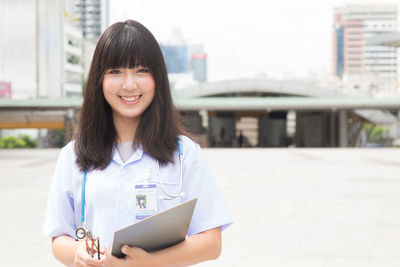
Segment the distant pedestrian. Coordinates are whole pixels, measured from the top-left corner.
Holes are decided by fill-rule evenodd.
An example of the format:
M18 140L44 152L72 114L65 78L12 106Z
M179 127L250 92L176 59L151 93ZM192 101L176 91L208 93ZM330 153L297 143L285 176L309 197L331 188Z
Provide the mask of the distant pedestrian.
M242 133L242 131L240 131L238 138L239 147L242 147L243 145L244 137Z
M220 140L221 146L225 146L225 129L223 126L220 130Z

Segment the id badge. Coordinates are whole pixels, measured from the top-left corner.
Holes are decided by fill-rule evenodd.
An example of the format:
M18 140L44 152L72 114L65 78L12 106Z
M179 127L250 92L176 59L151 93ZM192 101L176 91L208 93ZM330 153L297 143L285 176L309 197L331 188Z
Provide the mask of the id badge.
M136 210L136 218L137 220L141 220L157 213L157 184L153 183L143 183L135 185Z

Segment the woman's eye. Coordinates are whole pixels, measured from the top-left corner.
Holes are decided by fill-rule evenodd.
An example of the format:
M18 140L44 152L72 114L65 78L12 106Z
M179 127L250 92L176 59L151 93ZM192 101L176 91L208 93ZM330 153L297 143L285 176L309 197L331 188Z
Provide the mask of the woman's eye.
M108 71L108 74L119 74L122 72L117 69L112 69Z
M137 71L137 73L149 73L149 70L146 68L139 68Z

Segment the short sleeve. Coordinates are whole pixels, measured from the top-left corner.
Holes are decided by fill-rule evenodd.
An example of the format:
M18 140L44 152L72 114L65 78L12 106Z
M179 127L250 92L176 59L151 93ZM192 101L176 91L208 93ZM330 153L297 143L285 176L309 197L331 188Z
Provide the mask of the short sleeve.
M71 156L72 151L72 147L71 143L64 147L61 151L57 161L56 167L54 171L49 193L48 198L43 229L43 234L49 236L54 237L64 235L72 236L74 239L76 227L75 223L74 206L72 184L72 170L73 160Z
M197 202L188 231L189 236L208 230L219 227L223 230L233 223L232 218L209 167L199 145L190 140L191 141L186 140L187 148L186 150L184 146L183 157L183 176L184 182L183 186L186 194L185 199L186 200L197 198Z

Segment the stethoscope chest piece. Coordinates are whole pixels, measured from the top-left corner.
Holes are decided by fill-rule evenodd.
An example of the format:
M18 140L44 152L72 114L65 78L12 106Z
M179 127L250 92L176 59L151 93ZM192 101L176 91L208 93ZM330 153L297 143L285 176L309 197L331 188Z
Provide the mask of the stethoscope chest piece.
M76 237L79 239L84 239L86 237L87 231L87 230L82 227L78 227L80 228L77 228L76 233Z

